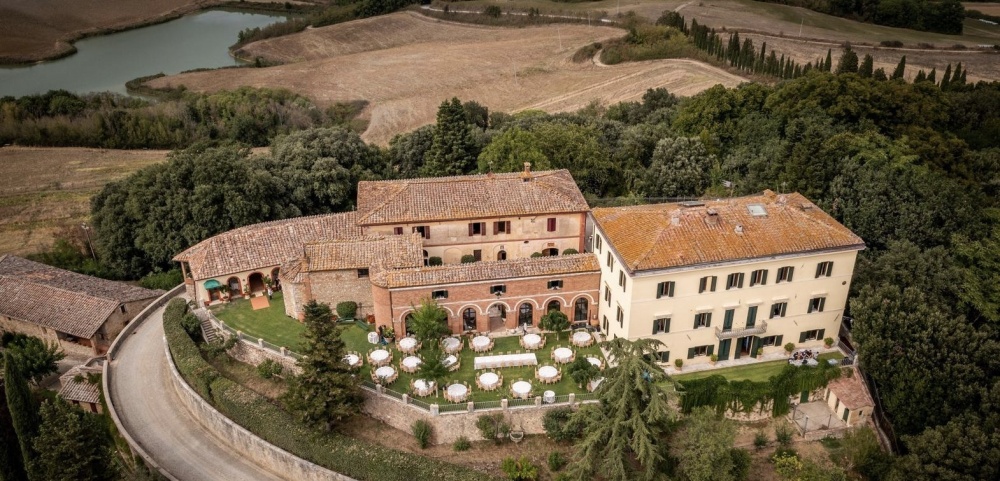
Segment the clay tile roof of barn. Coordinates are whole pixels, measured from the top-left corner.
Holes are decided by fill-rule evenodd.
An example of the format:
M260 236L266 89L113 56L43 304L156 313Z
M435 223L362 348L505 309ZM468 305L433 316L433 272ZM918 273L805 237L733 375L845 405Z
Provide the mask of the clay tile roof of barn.
M100 383L92 384L86 379L87 375L92 373L101 374L102 368L94 366L74 366L64 374L60 378L61 387L59 392L59 396L67 400L88 403L98 403L100 398ZM82 375L85 379L79 382L73 379L78 375Z
M206 239L175 256L174 261L188 262L192 278L197 280L278 265L302 253L302 245L306 243L360 236L362 232L355 222L356 212L347 212L295 218L261 223L238 228Z
M487 261L453 265L396 269L387 268L379 265L372 273L371 278L372 283L381 287L394 288L439 285L464 282L487 281L591 272L599 272L600 267L597 259L592 253L548 257L515 259L503 261Z
M593 209L592 213L596 224L631 272L760 258L779 255L820 251L865 248L863 240L798 193L778 195L766 190L763 194L729 199Z
M112 281L65 270L11 255L0 256L0 275L9 276L23 281L62 289L83 294L90 296L124 303L158 297L163 294L163 291L146 289L121 282Z
M585 212L590 208L569 172L565 170L530 172L524 172L413 179L360 182L358 188L358 225L374 225L400 223L577 212Z
M91 338L120 304L117 300L95 297L81 292L71 291L11 276L0 275L0 315L5 316L48 328L82 338Z
M378 261L388 267L414 267L423 265L422 238L419 233L404 236L390 235L377 235L308 244L304 246L305 267L309 272L318 271L369 268Z
M860 380L861 374L855 369L852 377L842 376L834 380L829 383L828 387L840 400L841 404L852 410L856 410L861 408L874 406L873 400L864 384Z

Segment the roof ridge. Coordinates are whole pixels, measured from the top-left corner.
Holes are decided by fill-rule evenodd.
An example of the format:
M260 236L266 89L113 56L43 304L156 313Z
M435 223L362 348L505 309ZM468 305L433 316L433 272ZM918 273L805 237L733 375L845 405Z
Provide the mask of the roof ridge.
M95 296L85 292L71 290L60 287L32 281L29 279L21 277L17 277L4 274L0 274L0 279L6 279L12 282L31 285L48 290L53 290L94 299L105 302L114 303L116 307L124 302L115 299L111 299L104 297Z
M411 184L412 183L436 183L462 181L469 181L482 180L483 178L508 177L520 178L522 171L514 172L495 172L457 175L432 177L418 177L398 179L364 180L358 183L384 184L399 183ZM549 169L551 170L531 171L532 176L549 176L564 171L568 172L568 169Z

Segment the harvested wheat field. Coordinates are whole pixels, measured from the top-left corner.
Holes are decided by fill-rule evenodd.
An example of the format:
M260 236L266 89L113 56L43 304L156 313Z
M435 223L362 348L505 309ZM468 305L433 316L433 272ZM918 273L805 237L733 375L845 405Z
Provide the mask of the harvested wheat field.
M493 110L512 112L533 108L554 112L578 109L594 101L609 103L640 98L647 88L664 87L680 95L692 95L719 83L731 87L745 80L714 67L686 60L665 60L605 66L590 62L572 63L573 53L584 45L621 36L622 29L568 25L512 29L473 26L438 21L412 12L406 12L310 30L292 36L259 42L244 49L251 55L286 60L301 58L305 61L270 68L196 72L156 79L148 84L154 87L176 87L182 85L197 92L230 89L242 86L286 88L308 96L325 105L343 101L366 100L371 103L362 116L371 121L364 139L383 144L396 134L433 122L438 104L450 97L477 101Z
M963 6L968 10L977 10L987 15L1000 16L1000 3L979 3L969 2L967 3L963 3Z
M77 225L88 218L90 197L98 191L108 182L120 179L143 167L164 161L169 151L153 150L113 150L77 148L2 147L0 151L0 178L5 179L0 185L0 253L12 253L23 254L35 252L51 243L53 233L69 226Z

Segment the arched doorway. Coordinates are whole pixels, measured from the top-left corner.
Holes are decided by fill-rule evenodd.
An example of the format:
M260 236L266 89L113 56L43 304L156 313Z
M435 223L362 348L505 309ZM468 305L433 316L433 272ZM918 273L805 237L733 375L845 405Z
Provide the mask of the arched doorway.
M280 270L279 268L275 268L271 271L272 289L276 291L280 290L280 279L279 281Z
M477 326L477 314L475 308L468 308L463 311L462 317L463 319L463 329L467 331L475 330Z
M248 276L248 282L249 288L251 293L257 293L265 291L265 285L263 281L263 275L258 272L254 272Z
M497 254L497 261L503 261L507 259L507 254L505 250L499 250Z
M407 314L404 319L404 324L403 329L406 336L411 336L413 333L411 326L411 322L413 318L412 314Z
M507 313L506 312L506 306L501 303L496 303L487 310L487 314L489 321L489 330L494 331L499 330L504 328L505 321Z
M227 280L227 285L229 288L229 292L231 297L237 297L242 295L242 287L240 282L237 277L232 277Z
M560 307L560 302L557 300L553 300L548 303L546 308L546 312L549 312L554 310L557 311L561 310Z
M518 311L518 326L527 325L532 325L533 321L533 308L531 304L527 302L520 304Z
M587 322L589 315L589 307L587 299L580 297L574 304L574 322Z
M559 254L559 250L556 248L548 248L542 250L542 255L545 256L556 256Z

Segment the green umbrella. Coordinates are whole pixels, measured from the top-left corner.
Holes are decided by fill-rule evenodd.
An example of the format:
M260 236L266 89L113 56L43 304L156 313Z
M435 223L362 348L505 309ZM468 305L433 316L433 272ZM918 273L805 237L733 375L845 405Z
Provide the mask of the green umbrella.
M204 283L204 286L206 290L216 289L222 287L222 286L218 281L214 279L210 279Z

